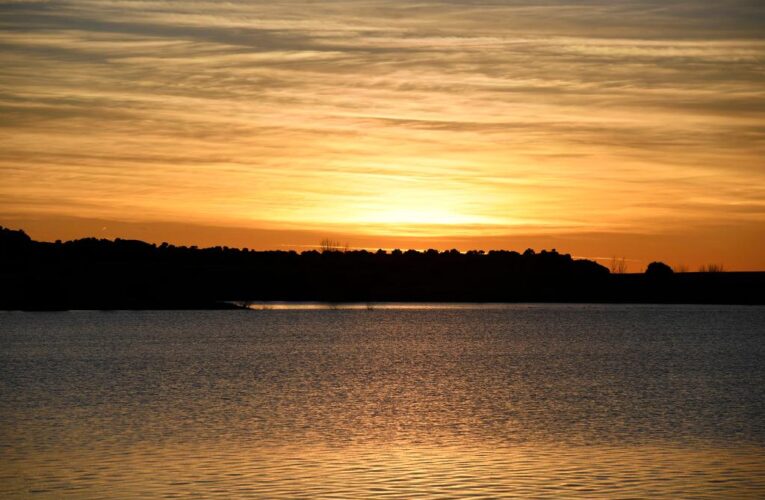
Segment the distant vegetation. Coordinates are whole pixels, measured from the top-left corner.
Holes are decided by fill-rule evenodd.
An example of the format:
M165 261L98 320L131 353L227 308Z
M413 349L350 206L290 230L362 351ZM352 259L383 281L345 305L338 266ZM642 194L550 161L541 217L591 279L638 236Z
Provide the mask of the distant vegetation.
M321 241L320 248L322 253L327 252L345 252L349 251L349 243L342 244L338 241L330 239L324 239Z
M762 288L764 273L704 273L708 278L716 277L716 284L683 281L669 269L643 275L611 274L607 268L590 260L576 259L556 251L468 251L379 251L351 250L345 245L326 239L318 251L258 251L220 247L202 249L121 239L111 240L88 238L56 243L34 242L24 232L0 228L0 309L135 308L199 308L228 307L224 301L263 302L278 300L344 302L408 301L649 302L762 302L753 291ZM731 284L727 284L732 274L740 275ZM686 272L679 277L700 275ZM660 275L671 279L649 279Z
M655 277L662 278L671 276L674 272L672 268L668 265L662 262L651 262L647 267L645 273L650 276Z
M699 272L708 273L720 273L724 272L724 266L721 264L708 264L706 265L702 265L699 270Z
M676 273L684 273L688 272L688 268L687 265L683 264L678 264L674 266L673 267L673 271Z
M614 256L611 260L610 266L609 268L611 273L618 274L623 274L627 272L627 265L625 257L618 258Z

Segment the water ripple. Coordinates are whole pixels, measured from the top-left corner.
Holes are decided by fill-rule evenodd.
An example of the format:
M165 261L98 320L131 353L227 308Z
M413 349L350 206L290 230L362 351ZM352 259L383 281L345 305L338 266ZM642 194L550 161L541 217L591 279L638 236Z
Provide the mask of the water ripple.
M9 313L0 316L0 497L7 498L427 498L764 498L765 486L765 308L701 306L476 306L464 307L313 309L285 310L27 314Z

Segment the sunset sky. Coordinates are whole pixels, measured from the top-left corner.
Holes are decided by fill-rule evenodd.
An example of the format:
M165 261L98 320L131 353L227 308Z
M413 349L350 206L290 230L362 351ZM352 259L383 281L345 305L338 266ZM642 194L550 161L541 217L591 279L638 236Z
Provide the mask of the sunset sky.
M625 257L632 271L640 271L653 259L694 269L703 264L723 264L727 270L765 270L765 3L761 0L678 1L656 0L439 0L206 1L22 0L0 2L0 223L44 240L89 236L128 237L187 244L306 249L328 236L365 248L551 248L589 258Z

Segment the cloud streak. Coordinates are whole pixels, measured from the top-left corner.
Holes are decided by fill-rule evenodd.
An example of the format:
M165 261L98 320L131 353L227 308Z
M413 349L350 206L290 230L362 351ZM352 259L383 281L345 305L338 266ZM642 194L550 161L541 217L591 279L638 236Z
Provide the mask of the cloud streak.
M0 3L0 129L0 190L6 211L261 227L343 227L345 231L394 233L413 226L428 234L505 234L516 230L619 231L669 230L681 218L690 224L744 220L765 224L765 164L765 11L760 2L734 0L711 3L684 1L446 1L414 3L401 1L250 2L110 1L71 0L58 2L17 1Z

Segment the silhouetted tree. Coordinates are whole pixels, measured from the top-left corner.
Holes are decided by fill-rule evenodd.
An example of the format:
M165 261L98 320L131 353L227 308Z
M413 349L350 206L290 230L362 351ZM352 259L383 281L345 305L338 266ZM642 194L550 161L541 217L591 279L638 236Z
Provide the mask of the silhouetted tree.
M673 271L671 267L666 264L662 262L651 262L647 267L645 273L648 276L662 278L673 275Z
M349 248L348 242L343 245L338 241L327 238L321 241L320 246L322 252L348 252Z
M719 273L724 272L724 266L721 264L709 264L707 265L703 265L699 268L699 272L706 273Z
M624 274L627 270L627 266L625 257L618 258L615 256L611 258L610 269L611 273L616 274Z
M277 300L317 300L371 303L381 301L524 301L563 302L578 301L763 303L765 273L717 273L713 276L691 273L669 280L656 280L654 276L669 276L672 272L665 263L651 262L644 275L613 275L601 264L552 251L528 249L522 253L504 250L480 251L394 251L336 250L336 243L326 245L325 251L248 251L220 246L209 248L149 244L136 240L87 238L55 243L35 242L22 231L0 229L0 309L133 308L201 308L224 307L223 301L256 304Z

